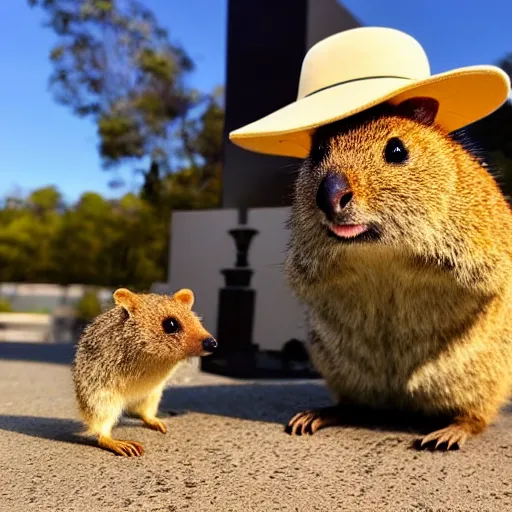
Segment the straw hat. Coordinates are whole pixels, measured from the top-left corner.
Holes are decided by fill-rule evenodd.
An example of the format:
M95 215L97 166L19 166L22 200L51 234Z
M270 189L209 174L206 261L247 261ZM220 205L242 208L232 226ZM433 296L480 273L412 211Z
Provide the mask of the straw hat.
M386 101L397 104L406 99L418 96L436 98L439 103L439 110L435 122L449 133L491 114L505 102L510 90L510 80L507 74L496 66L474 66L461 68L431 76L429 62L421 45L409 35L395 29L375 27L363 27L345 31L331 36L314 45L306 54L302 66L297 100L263 118L230 133L230 140L239 146L255 152L304 158L308 155L310 146L310 135L316 128L347 117Z

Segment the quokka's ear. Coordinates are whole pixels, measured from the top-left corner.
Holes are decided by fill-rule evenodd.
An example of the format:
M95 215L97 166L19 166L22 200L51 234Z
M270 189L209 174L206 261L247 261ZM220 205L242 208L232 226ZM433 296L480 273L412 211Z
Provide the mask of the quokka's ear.
M193 292L189 289L181 289L174 293L174 294L172 298L184 304L189 308L191 309L195 301L195 297Z
M134 314L137 309L139 303L139 299L136 294L125 288L119 288L114 292L113 296L115 304L125 309L130 316Z
M433 125L439 109L439 103L435 98L421 97L415 97L405 100L396 106L396 112L400 115L418 122L427 126Z

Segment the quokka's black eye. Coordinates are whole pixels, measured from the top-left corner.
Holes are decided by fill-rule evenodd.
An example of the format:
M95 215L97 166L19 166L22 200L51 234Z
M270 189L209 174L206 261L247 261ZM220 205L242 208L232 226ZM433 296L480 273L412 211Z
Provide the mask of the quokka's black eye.
M406 162L408 158L408 152L404 145L400 139L395 136L388 141L384 152L384 156L387 163L394 164L401 164Z
M168 334L176 334L181 328L180 324L179 323L175 318L171 317L170 317L163 320L162 325L164 332Z
M327 154L328 150L328 143L324 140L314 140L313 139L309 157L314 164L318 164L324 159Z

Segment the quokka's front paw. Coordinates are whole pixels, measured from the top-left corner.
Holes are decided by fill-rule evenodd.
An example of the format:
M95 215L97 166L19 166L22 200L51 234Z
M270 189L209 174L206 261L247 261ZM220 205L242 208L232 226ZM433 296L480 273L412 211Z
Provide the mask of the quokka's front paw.
M297 414L290 420L286 428L287 432L292 435L311 435L323 428L340 425L342 424L342 416L340 408L336 406L303 411Z
M129 457L133 457L142 456L144 452L143 446L139 443L134 441L122 440L118 440L108 437L100 436L98 443L99 443L99 446L116 454L122 456Z
M163 422L156 418L147 418L143 420L145 425L152 429L160 432L165 434L167 432L167 428Z

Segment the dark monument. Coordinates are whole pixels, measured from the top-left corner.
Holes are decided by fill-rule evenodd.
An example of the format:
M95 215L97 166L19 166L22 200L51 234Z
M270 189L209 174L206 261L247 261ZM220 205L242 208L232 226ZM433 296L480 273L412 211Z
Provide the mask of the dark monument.
M289 205L291 186L293 182L293 165L298 163L296 159L263 155L250 152L236 146L229 141L229 132L258 119L296 100L302 62L306 53L314 44L328 36L361 25L337 0L228 0L226 79L226 113L224 131L224 151L222 207L227 208L277 207Z
M268 114L296 100L302 61L307 51L317 42L334 33L359 26L359 22L336 0L229 0L228 7L226 94L226 113L224 131L224 154L222 207L238 209L240 226L229 232L235 241L237 252L236 267L222 270L226 284L220 291L217 336L220 347L215 355L202 359L202 367L208 371L239 377L306 377L315 375L305 359L304 351L299 340L283 340L285 351L274 353L260 351L252 339L254 316L255 291L249 287L253 271L249 268L247 255L251 240L256 233L248 226L246 213L249 208L289 206L294 175L293 166L299 162L289 158L268 156L249 152L234 145L228 139L229 132Z

